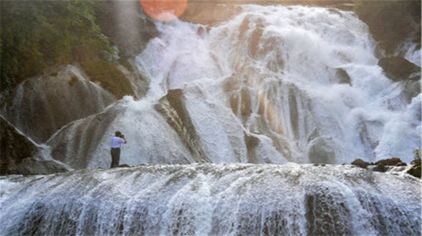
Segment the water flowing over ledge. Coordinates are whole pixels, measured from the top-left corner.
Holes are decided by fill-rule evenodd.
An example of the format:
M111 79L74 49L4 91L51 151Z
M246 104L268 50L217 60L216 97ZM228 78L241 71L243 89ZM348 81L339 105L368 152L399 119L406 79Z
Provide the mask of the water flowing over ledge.
M421 213L420 199L421 191L421 181L412 177L372 172L350 166L317 166L288 163L283 165L263 165L241 164L219 165L210 164L178 165L158 165L106 170L83 170L62 174L28 177L14 176L0 177L0 235L197 235L324 235L328 234L343 235L420 235Z

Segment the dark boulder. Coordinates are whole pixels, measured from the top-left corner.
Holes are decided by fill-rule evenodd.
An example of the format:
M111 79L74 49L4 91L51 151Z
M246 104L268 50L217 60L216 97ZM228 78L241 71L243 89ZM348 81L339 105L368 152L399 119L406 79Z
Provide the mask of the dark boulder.
M13 169L26 158L34 155L38 152L36 145L12 126L10 123L0 116L0 174L5 174L9 173L11 169Z
M415 177L420 178L421 178L421 159L416 159L411 162L412 167L407 171L407 173Z
M361 159L357 159L355 160L350 164L363 168L367 169L366 168L371 164Z
M341 84L349 84L350 86L351 82L351 79L348 73L343 69L340 68L336 70L335 77L339 80L337 81Z
M380 160L376 162L375 161L375 165L392 166L402 166L403 164L406 165L406 164L402 162L400 158L396 157L392 157L392 158Z
M414 165L421 165L421 159L416 159L410 162L412 163L409 164Z
M415 177L420 178L421 178L421 166L420 164L418 165L412 166L411 169L408 170L407 173Z
M378 65L383 68L383 69L388 77L394 81L411 80L419 80L420 78L421 68L416 65L401 57L386 57L379 60Z
M41 159L42 155L42 147L38 146L32 141L25 136L14 127L0 115L0 175L11 174L21 174L25 175L40 174L48 174L67 171L70 170L66 166L59 162L52 160L45 160Z

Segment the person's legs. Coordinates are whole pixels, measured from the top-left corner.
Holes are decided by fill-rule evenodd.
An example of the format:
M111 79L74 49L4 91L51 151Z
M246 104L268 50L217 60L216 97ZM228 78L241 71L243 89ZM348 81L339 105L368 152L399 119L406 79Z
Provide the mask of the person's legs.
M119 165L120 153L120 149L118 148L113 148L112 150L111 148L111 153L112 159L111 164L111 168L118 167Z

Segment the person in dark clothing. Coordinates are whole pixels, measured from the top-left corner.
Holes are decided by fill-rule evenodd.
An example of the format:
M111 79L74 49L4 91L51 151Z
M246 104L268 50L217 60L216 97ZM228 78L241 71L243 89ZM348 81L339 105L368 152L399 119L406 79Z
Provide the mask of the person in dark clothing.
M116 131L114 137L112 137L111 142L111 155L112 159L111 164L111 168L118 167L120 158L121 148L122 144L126 144L127 142L124 136L120 131Z

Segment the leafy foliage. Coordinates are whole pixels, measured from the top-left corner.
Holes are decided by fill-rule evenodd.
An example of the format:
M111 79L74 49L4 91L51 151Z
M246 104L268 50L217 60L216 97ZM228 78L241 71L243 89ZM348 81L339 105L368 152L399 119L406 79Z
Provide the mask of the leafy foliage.
M96 1L81 0L55 1L34 0L30 1L0 1L1 21L0 44L1 61L0 65L1 77L0 92L8 91L25 78L39 74L49 66L79 62L83 65L89 64L91 73L87 74L93 74L92 63L88 63L91 59L104 70L103 75L118 75L115 66L107 60L114 52L108 40L102 33L95 21L94 12ZM97 75L96 80L105 80ZM109 69L113 73L107 73Z

